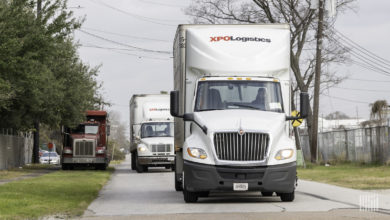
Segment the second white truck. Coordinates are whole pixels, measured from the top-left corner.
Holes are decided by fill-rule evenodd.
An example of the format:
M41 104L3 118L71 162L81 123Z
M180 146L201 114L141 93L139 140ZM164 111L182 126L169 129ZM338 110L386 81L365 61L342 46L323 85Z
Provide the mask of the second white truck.
M148 170L148 167L164 167L168 169L174 169L173 128L173 119L169 112L170 112L169 103L169 95L165 94L140 94L138 95L133 95L130 101L130 141L131 163L132 169L140 173Z

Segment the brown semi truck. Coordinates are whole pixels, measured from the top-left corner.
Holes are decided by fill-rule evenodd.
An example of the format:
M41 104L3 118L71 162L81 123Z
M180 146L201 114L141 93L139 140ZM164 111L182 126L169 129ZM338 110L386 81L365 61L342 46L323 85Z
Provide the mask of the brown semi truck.
M63 134L63 146L61 163L62 161L62 169L67 170L75 167L88 166L97 169L105 170L109 163L110 158L109 156L107 142L108 142L109 128L107 117L107 112L105 111L88 110L86 113L86 121L80 124L75 128L65 128L65 132Z

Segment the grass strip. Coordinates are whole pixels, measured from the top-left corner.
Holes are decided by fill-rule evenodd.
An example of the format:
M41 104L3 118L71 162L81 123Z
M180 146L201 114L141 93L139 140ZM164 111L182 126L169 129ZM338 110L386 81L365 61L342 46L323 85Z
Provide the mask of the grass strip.
M361 164L347 163L345 164L339 164L328 166L318 165L314 165L310 164L305 168L299 167L297 170L299 179L311 180L355 189L371 190L372 189L390 189L390 167L381 165L373 165Z
M82 215L84 211L88 206L97 196L100 190L109 179L113 169L105 171L86 170L64 171L58 171L35 178L12 182L0 186L0 219L35 219L49 215L57 215L69 217L74 217Z

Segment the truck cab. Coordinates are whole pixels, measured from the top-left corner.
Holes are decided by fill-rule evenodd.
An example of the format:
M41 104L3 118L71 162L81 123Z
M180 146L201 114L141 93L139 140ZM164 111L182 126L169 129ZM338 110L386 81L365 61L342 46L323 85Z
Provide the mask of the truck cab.
M92 166L98 169L105 170L109 162L109 155L107 149L107 136L109 132L109 126L107 126L107 113L104 111L86 111L86 121L73 128L66 128L63 137L64 140L62 154L62 169L72 169L78 166Z

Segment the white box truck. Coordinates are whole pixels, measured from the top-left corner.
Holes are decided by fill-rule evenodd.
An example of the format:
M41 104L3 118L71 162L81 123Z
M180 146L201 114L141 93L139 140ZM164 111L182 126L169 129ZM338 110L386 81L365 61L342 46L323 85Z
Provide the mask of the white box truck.
M162 166L168 169L173 169L174 161L173 136L173 118L170 114L169 94L136 94L138 95L133 95L130 101L130 139L131 165L132 169L140 173L148 170L148 167L160 167Z
M196 202L199 197L206 196L212 191L261 191L263 196L271 196L274 192L284 201L293 201L296 182L296 146L291 136L292 132L291 120L300 120L307 115L309 98L307 93L301 93L300 99L301 117L290 117L291 110L290 47L290 35L289 26L285 24L254 25L180 25L177 30L174 45L174 89L171 93L171 114L175 117L174 140L176 155L175 187L177 191L183 190L184 202Z

